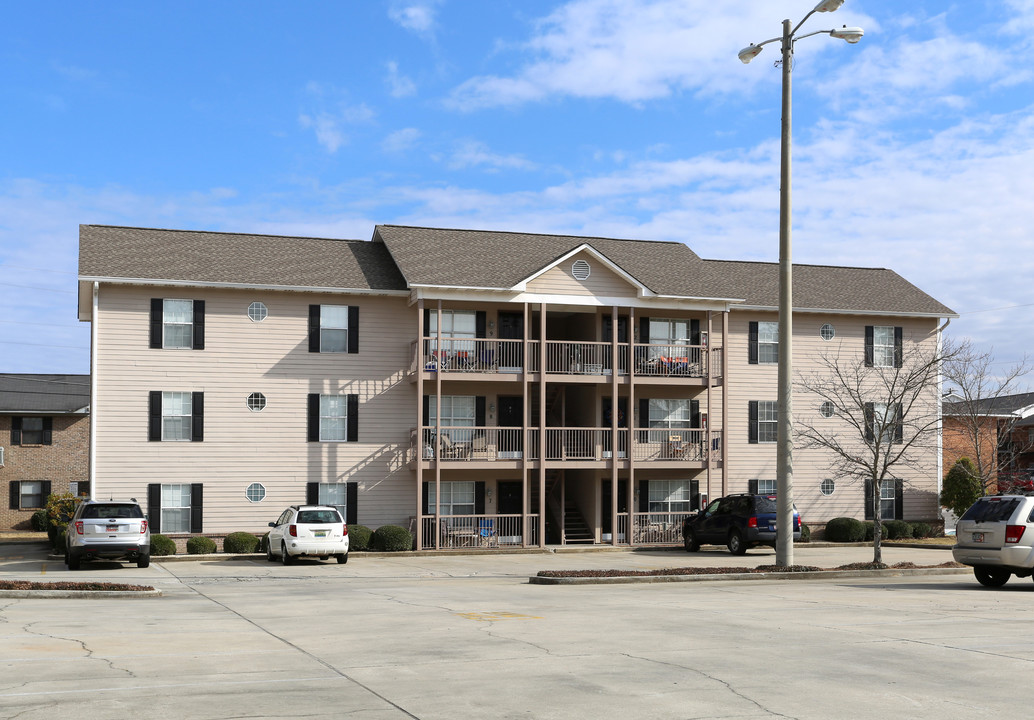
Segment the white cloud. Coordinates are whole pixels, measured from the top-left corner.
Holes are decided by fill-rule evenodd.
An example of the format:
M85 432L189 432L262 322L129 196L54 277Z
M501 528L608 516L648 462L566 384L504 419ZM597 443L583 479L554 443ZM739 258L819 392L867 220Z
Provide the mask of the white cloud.
M487 145L481 142L472 140L467 140L460 143L448 161L448 167L455 170L476 167L486 167L492 170L508 169L515 170L529 170L534 168L535 164L518 155L503 155L491 152Z
M309 82L306 86L305 90L311 101L319 109L300 113L298 118L299 126L313 131L319 144L332 154L348 142L349 137L346 131L346 126L371 123L377 113L364 103L352 104L347 103L347 93L335 87L316 82Z
M412 148L421 137L422 133L417 128L405 128L389 134L382 143L382 147L386 152L393 153L397 153L406 151Z
M389 61L386 65L388 71L387 78L390 93L392 97L399 98L411 96L416 93L416 84L408 77L399 73L398 63L394 61Z
M419 34L430 34L435 26L435 19L437 0L426 0L422 2L404 2L400 0L393 3L388 12L390 19L406 29Z

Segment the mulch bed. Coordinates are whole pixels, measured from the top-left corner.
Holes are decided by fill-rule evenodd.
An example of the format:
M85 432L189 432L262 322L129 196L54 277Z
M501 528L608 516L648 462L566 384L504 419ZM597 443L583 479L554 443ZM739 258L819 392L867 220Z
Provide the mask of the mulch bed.
M909 562L903 562L891 566L881 563L854 563L833 568L824 568L801 565L788 566L766 565L755 567L686 567L651 570L551 570L538 571L537 576L554 578L603 577L637 577L687 575L749 574L757 574L777 572L819 572L827 570L873 570L896 569L945 568L961 568L966 566L953 562L948 562L937 565L920 566Z
M84 591L114 591L127 592L154 591L153 587L104 582L57 582L49 583L26 581L11 580L9 581L0 581L0 590L61 590Z

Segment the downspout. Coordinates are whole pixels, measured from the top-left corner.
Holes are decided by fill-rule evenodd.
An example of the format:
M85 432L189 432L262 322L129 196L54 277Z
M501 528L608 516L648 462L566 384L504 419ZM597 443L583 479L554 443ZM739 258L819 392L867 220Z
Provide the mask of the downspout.
M91 329L91 348L90 359L91 381L89 419L89 461L88 474L90 494L90 499L97 498L96 474L97 400L98 368L97 358L98 346L98 334L99 282L95 281L92 288Z
M942 490L944 473L943 464L943 403L940 398L941 390L944 379L941 370L941 364L939 361L938 366L938 380L937 384L938 402L938 425L939 431L937 435L937 492L938 506L940 506L940 498ZM940 357L943 350L943 332L950 323L952 318L946 318L944 323L936 329L937 341L937 356Z

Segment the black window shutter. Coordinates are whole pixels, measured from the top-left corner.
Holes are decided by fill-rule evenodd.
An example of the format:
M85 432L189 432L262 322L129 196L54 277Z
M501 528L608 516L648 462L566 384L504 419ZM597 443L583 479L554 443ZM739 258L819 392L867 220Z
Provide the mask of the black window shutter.
M649 480L639 480L639 495L638 512L649 512Z
M865 326L865 367L874 367L874 326Z
M347 349L347 353L356 355L359 351L359 306L348 306L348 326Z
M756 445L759 441L758 432L759 412L758 401L749 401L748 420L748 443Z
M422 514L426 515L429 514L429 492L428 487L429 483L426 481L422 483Z
M204 439L204 392L192 392L192 425L191 442L202 442Z
M52 490L52 482L48 480L41 481L41 498L43 506L46 506L48 498L51 494Z
M201 350L205 349L205 300L193 300L193 339L192 348L196 350Z
M150 529L153 534L159 534L161 531L161 485L156 483L152 483L147 485L148 509L148 518Z
M191 483L191 490L190 533L203 533L203 484L199 483Z
M873 481L870 478L865 481L864 518L867 520L874 520L874 515Z
M348 394L347 398L346 441L351 442L358 442L358 394Z
M51 445L53 436L53 417L42 417L42 444L47 445Z
M161 441L162 437L162 391L149 391L149 398L148 425L148 441Z
M701 341L700 320L698 319L690 319L690 345L700 345Z
M319 482L308 482L306 485L306 504L311 505L319 505Z
M894 349L894 364L895 368L901 368L903 365L903 328L899 326L894 328L894 340L895 344Z
M903 442L903 413L902 404L898 403L895 407L894 428L894 441L899 443Z
M900 479L895 479L895 519L899 520L903 520L903 481Z
M639 325L640 333L639 343L650 343L650 321L649 317L642 317Z
M346 516L345 520L346 524L358 524L357 516L358 482L348 482L346 486Z
M695 510L699 511L701 508L699 488L699 480L694 479L690 481L690 489L691 505L690 510Z
M701 427L700 404L700 400L691 400L690 403L691 417L690 428L696 429Z
M748 337L748 364L759 364L759 353L758 349L759 339L759 324L755 321L749 322Z
M758 494L758 479L750 479L748 482L748 493L754 495Z
M163 299L159 298L152 298L150 302L150 328L149 347L153 349L161 349L163 346Z
M639 401L639 428L649 428L649 399L645 398L641 398ZM644 443L649 442L649 435L646 431L639 433L639 442Z
M486 396L475 396L475 427L484 427L486 424Z
M9 485L9 509L14 510L18 510L20 506L20 482L16 481L11 481Z
M483 481L477 481L475 484L475 515L481 515L485 514L486 490L486 483Z
M476 311L475 318L476 323L475 332L477 338L483 338L487 337L487 311Z
M425 337L431 337L430 324L430 309L426 308L423 311L423 331Z
M13 416L11 422L11 445L21 445L21 440L22 418L18 416Z
M308 394L307 407L307 442L319 442L320 418L319 414L320 410L320 395L317 393Z
M314 304L309 306L309 323L308 349L310 353L316 353L320 352L320 305Z
M430 412L430 395L423 395L422 423L425 427L430 425L430 419L429 421Z
M865 438L866 442L873 442L875 438L874 429L875 416L873 403L864 403Z

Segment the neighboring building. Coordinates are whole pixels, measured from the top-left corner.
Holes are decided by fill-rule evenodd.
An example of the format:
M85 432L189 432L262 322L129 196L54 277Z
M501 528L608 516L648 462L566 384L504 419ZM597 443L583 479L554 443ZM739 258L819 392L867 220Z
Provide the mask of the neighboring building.
M377 225L371 242L93 226L80 227L80 320L93 322L95 492L147 498L152 527L167 533L260 531L289 504L310 501L339 505L351 522L419 528L418 545L680 542L679 520L709 497L775 488L778 265L763 263L703 260L681 243ZM795 274L794 363L799 370L826 347L862 353L868 344L879 364L905 342L936 348L940 320L955 313L889 270L798 265ZM794 470L795 501L808 522L863 515L863 487L829 476L823 455L798 450ZM888 484L887 517L933 520L938 513L939 452L931 451L927 467Z
M18 374L0 374L0 483L8 490L8 501L0 512L0 531L29 530L31 515L44 506L50 493L89 494L89 447L90 375Z
M1030 485L1034 477L1034 393L1022 393L968 401L954 394L946 396L942 405L943 421L943 466L945 474L963 456L975 462L980 458L980 464L989 469L988 490L1007 490L1018 482Z

